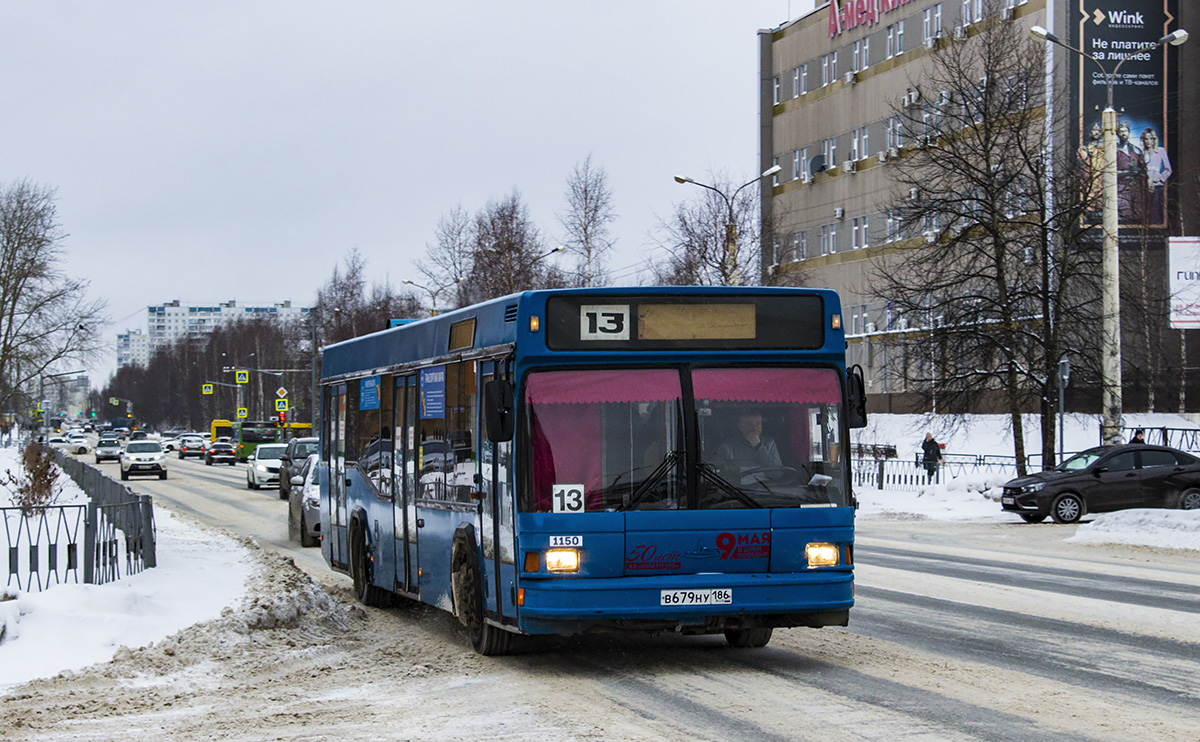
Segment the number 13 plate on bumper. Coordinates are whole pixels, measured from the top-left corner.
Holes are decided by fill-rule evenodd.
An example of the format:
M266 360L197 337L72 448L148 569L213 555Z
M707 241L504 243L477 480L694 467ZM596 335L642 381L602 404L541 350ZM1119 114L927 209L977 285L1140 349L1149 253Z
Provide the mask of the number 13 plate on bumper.
M660 605L667 606L725 605L732 604L732 588L715 588L713 589L689 590L662 590L660 594Z

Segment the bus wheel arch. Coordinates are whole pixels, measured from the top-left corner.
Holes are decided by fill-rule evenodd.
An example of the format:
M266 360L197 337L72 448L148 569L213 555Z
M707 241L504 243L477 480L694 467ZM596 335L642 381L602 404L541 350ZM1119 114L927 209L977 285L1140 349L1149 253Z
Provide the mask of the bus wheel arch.
M476 652L486 656L506 655L511 649L512 635L501 628L488 624L484 616L483 589L483 577L480 565L479 553L473 525L464 525L456 531L453 543L451 561L451 591L455 615L463 625Z

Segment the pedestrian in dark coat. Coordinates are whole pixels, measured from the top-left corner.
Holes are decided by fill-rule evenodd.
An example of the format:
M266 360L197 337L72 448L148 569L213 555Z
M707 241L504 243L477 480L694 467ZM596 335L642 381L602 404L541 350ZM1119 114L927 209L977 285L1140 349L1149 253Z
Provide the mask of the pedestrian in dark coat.
M931 433L927 433L924 441L922 445L922 463L927 473L929 483L934 481L942 459L942 454L940 446L933 437Z

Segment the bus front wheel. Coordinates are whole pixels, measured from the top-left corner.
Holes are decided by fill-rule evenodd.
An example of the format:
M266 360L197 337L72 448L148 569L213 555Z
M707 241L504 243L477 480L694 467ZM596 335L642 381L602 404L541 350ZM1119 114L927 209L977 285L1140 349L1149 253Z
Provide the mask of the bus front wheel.
M352 580L356 598L364 605L372 607L386 607L390 604L388 592L374 585L371 580L371 565L362 526L357 526L352 529L350 543Z
M459 620L464 624L475 651L484 656L506 655L510 651L512 635L508 632L487 623L484 618L481 575L477 559L474 552L463 549L456 552L456 587L455 602Z
M727 630L723 633L729 646L735 648L762 648L770 641L773 631L769 626L765 628L758 628Z

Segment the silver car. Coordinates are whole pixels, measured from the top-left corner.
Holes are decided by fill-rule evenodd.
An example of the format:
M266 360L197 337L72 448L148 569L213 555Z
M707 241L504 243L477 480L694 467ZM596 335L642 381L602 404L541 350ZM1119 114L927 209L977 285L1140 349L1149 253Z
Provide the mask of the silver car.
M120 456L121 480L128 480L130 476L139 475L152 475L164 480L168 477L166 457L158 441L139 440L127 443L125 449Z
M317 454L310 454L305 460L298 474L290 479L288 527L290 540L300 542L303 547L318 546L320 536L319 489L320 466Z

